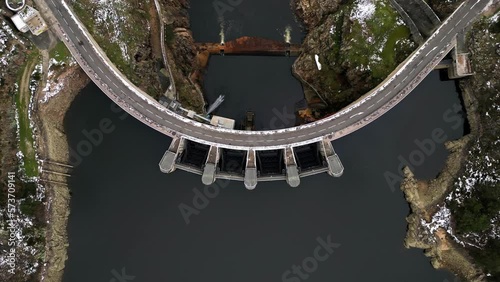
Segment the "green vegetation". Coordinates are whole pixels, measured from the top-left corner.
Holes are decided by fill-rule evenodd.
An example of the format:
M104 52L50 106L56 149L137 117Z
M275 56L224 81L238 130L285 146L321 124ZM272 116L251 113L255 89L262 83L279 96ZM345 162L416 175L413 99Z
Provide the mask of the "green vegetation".
M449 204L457 233L463 240L472 240L463 235L474 233L473 238L480 237L487 241L485 246L480 249L469 247L470 253L481 267L491 274L487 281L500 281L500 239L490 237L492 225L499 226L500 202L500 184L498 180L498 170L500 166L500 152L497 145L500 134L500 112L498 108L500 101L498 91L500 84L500 66L497 59L496 45L500 40L500 29L495 29L500 23L500 19L493 23L491 19L484 18L474 26L473 31L469 35L474 56L474 70L477 74L462 83L472 90L472 94L477 101L477 108L479 120L479 128L473 128L472 132L474 139L467 151L468 153L464 170L458 177L462 184L472 177L476 181L469 193L465 193L463 186L456 186L460 193L462 201L451 200Z
M334 112L344 107L374 87L389 75L414 49L416 45L410 38L410 31L403 22L387 0L374 1L375 7L372 15L356 18L351 15L357 8L356 0L340 6L339 10L332 14L324 21L323 26L316 35L312 30L311 37L323 43L312 43L319 46L321 52L320 56L322 67L318 74L315 87L319 92L324 93L329 106L325 111ZM330 37L325 40L324 31L329 31Z
M408 28L404 26L396 26L393 30L389 35L385 46L382 52L382 57L384 62L387 63L386 67L390 67L391 69L385 71L392 71L398 63L396 59L397 45L398 41L409 37L410 36Z
M2 101L1 105L2 111L0 132L2 137L1 151L2 165L0 172L2 179L0 187L0 205L3 209L0 213L0 244L9 248L13 247L16 253L15 274L8 273L9 267L3 267L0 273L1 281L39 281L41 267L45 262L45 245L46 227L45 208L42 190L38 190L38 183L34 182L32 176L38 176L38 169L35 157L35 151L28 113L29 103L41 77L40 68L41 59L38 50L33 50L33 46L28 39L14 29L12 34L7 35L2 42L7 52L8 67L0 70L1 80L6 84L0 90ZM8 247L9 232L7 223L9 219L13 218L23 236L15 240L21 244ZM7 197L16 208L11 217L7 208ZM14 156L19 150L24 156L21 160ZM14 36L23 39L22 45Z
M34 141L32 129L30 125L29 114L29 104L31 97L31 92L29 88L36 87L40 78L40 73L36 72L31 75L32 72L36 64L40 61L40 57L38 51L34 50L29 54L24 66L20 68L19 76L20 85L15 96L16 108L18 113L19 127L19 137L20 141L19 145L20 149L24 156L23 160L24 162L23 168L27 177L34 177L38 175L38 164L36 160L36 154L34 146Z
M141 82L141 78L135 71L133 67L133 61L136 53L140 53L141 45L149 35L145 30L149 16L144 10L135 8L127 2L113 2L113 8L97 7L96 4L88 0L81 1L71 1L72 7L79 18L82 21L99 45L104 51L113 64L132 81L136 85ZM115 13L108 13L108 17L103 18L95 13L99 9L112 9ZM147 7L148 4L140 4Z
M337 77L336 73L342 72L341 59L341 49L343 37L343 29L344 19L345 15L343 10L341 10L333 15L332 14L333 19L332 19L335 24L335 28L333 33L331 36L333 43L330 50L327 51L324 58L325 66L319 74L322 78L320 81L324 81L327 80L327 85L331 85L335 89L341 85L337 81Z
M498 21L496 22L491 24L489 28L490 32L497 34L500 33L500 21Z
M40 223L43 223L43 203L35 198L36 194L37 194L36 189L36 183L31 182L27 183L23 183L21 189L19 189L17 197L18 199L22 199L22 202L20 204L20 209L23 214L31 218L35 218L39 219Z
M165 41L167 44L167 45L171 47L173 45L175 37L174 28L172 24L165 26Z
M400 62L395 61L395 56L396 52L412 51L410 50L397 50L395 47L397 41L410 39L410 30L404 25L397 25L398 13L385 1L376 1L376 8L373 17L366 21L366 27L361 23L356 21L352 24L350 33L344 35L344 40L350 43L352 48L342 53L343 61L347 61L354 65L358 65L368 67L371 71L372 77L377 81L383 80ZM365 28L369 33L369 38L367 39L363 31Z
M500 184L494 185L493 186L484 184L475 184L473 196L464 200L463 204L459 205L455 202L451 202L451 208L455 217L457 233L468 233L472 232L477 233L483 232L489 229L491 220L500 213Z
M59 62L62 62L67 63L71 57L72 56L71 54L62 41L59 41L53 49L49 52L50 58L53 58Z
M474 250L470 253L475 257L476 261L486 269L493 275L488 281L499 281L500 269L500 239L490 239L486 245L482 250Z
M182 79L178 79L174 72L174 79L176 79L176 88L178 92L179 98L180 103L187 109L193 110L199 113L203 111L204 102L198 94L193 93L194 89L187 81Z
M147 86L147 92L148 94L156 99L160 99L159 98L161 95L161 93L154 87L150 85L151 86Z
M72 7L74 11L77 15L78 17L88 30L92 32L95 28L94 21L93 11L89 10L83 3L81 5L79 1L71 1ZM86 1L81 1L84 2Z

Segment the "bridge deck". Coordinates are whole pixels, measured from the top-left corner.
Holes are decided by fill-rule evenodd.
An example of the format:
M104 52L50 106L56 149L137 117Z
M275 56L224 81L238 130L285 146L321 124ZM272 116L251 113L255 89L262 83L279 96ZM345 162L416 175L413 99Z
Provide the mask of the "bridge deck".
M50 14L52 26L59 36L63 40L75 59L106 95L128 113L150 127L168 136L183 137L191 141L206 145L211 145L234 150L273 150L306 145L326 138L330 141L343 137L369 124L391 109L404 99L446 55L456 44L456 35L473 22L491 2L486 0L464 1L434 32L430 37L389 75L383 82L356 101L337 113L318 121L292 128L263 131L241 131L218 128L189 119L167 109L127 79L113 64L92 37L65 1L50 1L34 0ZM195 163L196 167L202 167L205 155L200 163ZM199 155L203 155L208 149L199 150ZM59 15L56 19L55 14Z

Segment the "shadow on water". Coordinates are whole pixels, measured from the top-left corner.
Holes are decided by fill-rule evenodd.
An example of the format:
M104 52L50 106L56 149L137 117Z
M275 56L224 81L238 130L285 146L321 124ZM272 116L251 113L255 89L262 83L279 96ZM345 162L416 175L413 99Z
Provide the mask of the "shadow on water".
M305 98L300 83L291 73L291 67L296 58L284 57L260 57L238 56L211 56L208 68L204 81L204 91L208 102L213 103L220 94L225 95L225 100L215 112L215 114L233 119L240 123L243 119L246 111L253 111L255 115L255 126L256 130L274 129L291 127L295 126L295 104Z
M72 149L88 138L83 132L98 128L101 121L107 118L114 127L90 152L75 169L69 183L72 194L69 224L69 258L63 279L68 282L109 281L282 281L282 275L294 265L309 264L320 239L340 244L308 274L308 281L435 281L454 280L448 272L434 270L421 250L406 250L403 245L409 208L400 190L388 184L384 176L387 171L398 173L399 155L406 159L418 148L414 141L429 138L434 129L441 128L449 140L459 138L464 130L454 126L462 119L460 114L444 114L460 101L452 81L441 82L435 71L406 99L383 117L363 129L334 142L337 151L345 165L345 174L337 179L323 174L302 179L301 186L293 190L284 182L259 183L255 191L247 191L241 182L217 183L223 187L214 198L192 204L198 191L204 191L199 176L179 171L166 175L159 172L158 163L171 140L134 119L112 111L110 101L93 85L89 85L74 101L65 119L65 128ZM437 144L434 152L414 168L418 177L427 178L435 176L443 166L447 152L442 144ZM181 203L196 210L187 225L179 209ZM301 282L293 273L286 278L296 277ZM233 107L242 107L236 102Z
M463 127L464 131L463 135L465 135L470 134L471 130L469 122L467 119L467 111L464 105L464 101L462 95L460 95L459 97L462 105L462 115L464 119L464 123ZM440 80L445 81L452 81L455 85L456 89L461 89L460 86L460 80L450 80L448 74L448 70L446 69L444 70L440 70L439 72L439 76Z

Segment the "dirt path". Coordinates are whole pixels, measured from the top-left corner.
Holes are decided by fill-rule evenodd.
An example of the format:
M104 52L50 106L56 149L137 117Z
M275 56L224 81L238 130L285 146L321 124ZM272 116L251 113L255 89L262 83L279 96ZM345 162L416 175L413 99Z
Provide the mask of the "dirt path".
M158 17L158 13L152 0L148 5L149 7L148 11L150 18L150 40L152 51L153 56L155 59L159 59L163 60L163 55L161 50L160 35L160 20Z
M29 92L29 85L31 74L32 73L37 62L37 61L33 59L29 61L24 69L20 82L20 88L19 92L21 96L21 100L27 102L25 103L29 103L29 97L30 93Z
M21 78L19 82L18 101L15 103L18 111L18 115L20 138L21 142L20 147L25 157L24 160L24 167L28 176L36 176L31 174L36 173L36 168L37 164L35 163L35 150L33 144L32 131L30 125L29 112L28 114L31 95L30 84L31 80L31 76L39 60L39 56L32 55L27 62L24 68Z

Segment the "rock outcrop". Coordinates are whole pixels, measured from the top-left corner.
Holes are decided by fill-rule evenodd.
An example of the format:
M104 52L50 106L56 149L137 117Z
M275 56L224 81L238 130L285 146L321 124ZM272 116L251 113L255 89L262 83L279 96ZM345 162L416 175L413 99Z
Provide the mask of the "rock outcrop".
M417 181L407 167L405 171L405 178L401 185L411 209L411 214L407 217L408 229L405 246L424 249L427 256L431 257L432 265L437 268L447 268L468 281L485 281L486 277L483 272L468 252L477 243L449 228L450 227L456 228L456 216L452 209L446 221L452 222L447 230L440 228L434 228L432 233L425 225L430 222L435 215L438 207L442 207L445 203L451 206L455 193L463 193L461 185L457 187L456 183L466 172L467 165L474 171L478 169L485 160L477 152L470 154L474 147L481 141L487 143L483 148L485 155L491 143L487 140L496 140L498 136L498 123L494 123L496 112L488 108L492 103L491 97L495 97L493 81L497 81L499 67L498 62L489 59L496 52L491 47L493 42L497 42L495 33L491 32L488 20L483 19L473 28L477 29L470 34L469 45L472 61L476 75L460 81L463 103L467 113L468 127L471 131L459 140L446 143L446 146L450 153L444 168L437 178L430 181ZM480 114L486 110L489 114ZM441 222L436 225L443 227ZM476 157L479 161L473 162Z
M184 72L189 73L194 62L195 53L194 40L190 28L189 16L188 12L189 4L189 0L163 0L163 5L165 12L166 35L166 40L174 57L175 64Z
M310 29L318 26L325 16L327 16L333 13L337 10L339 6L342 1L340 0L292 0L292 7L297 15L303 22L306 27Z
M164 13L165 33L168 60L174 77L178 98L185 108L192 109L198 112L203 112L205 103L201 88L197 80L198 76L195 76L191 79L193 73L199 73L202 68L198 63L194 38L190 29L190 24L188 11L189 7L189 0L161 0Z

